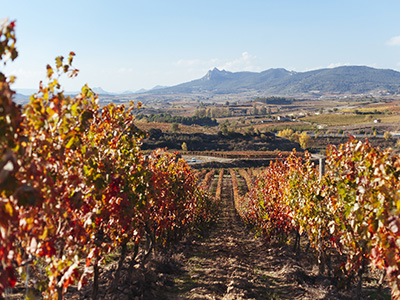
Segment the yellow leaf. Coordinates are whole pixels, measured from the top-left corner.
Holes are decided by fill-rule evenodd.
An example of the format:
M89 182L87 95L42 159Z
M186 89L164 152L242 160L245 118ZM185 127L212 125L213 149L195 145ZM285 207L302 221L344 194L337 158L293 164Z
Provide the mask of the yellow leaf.
M75 141L75 137L73 136L68 142L65 147L68 149L72 147Z
M38 237L43 240L47 238L48 232L47 226L46 228L45 226L43 234Z
M13 216L13 208L10 202L7 202L5 205L5 209L7 213L11 216Z

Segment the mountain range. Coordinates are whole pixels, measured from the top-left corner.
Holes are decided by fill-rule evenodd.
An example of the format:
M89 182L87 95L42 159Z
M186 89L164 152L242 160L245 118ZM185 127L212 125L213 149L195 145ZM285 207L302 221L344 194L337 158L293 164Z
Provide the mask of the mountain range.
M197 93L227 94L249 92L254 92L264 95L280 95L291 96L303 94L353 94L386 93L395 94L400 93L400 72L388 69L379 69L363 66L341 66L341 67L321 69L304 72L299 72L289 71L283 68L271 69L261 72L231 72L215 68L211 70L202 78L170 87L148 91L145 93L156 94Z
M128 90L122 93L112 93L105 91L100 87L92 89L101 96L111 96L139 94L162 95L185 94L235 94L248 93L260 96L306 96L337 95L384 94L396 95L394 94L400 94L400 72L389 69L380 69L364 66L340 66L342 67L320 69L304 72L297 72L291 71L281 68L271 69L261 72L233 72L216 69L210 70L202 78L170 87L156 86L152 89L148 90L141 90L134 92ZM31 90L17 90L17 99L28 99L30 94L32 94Z
M95 87L91 89L100 96L109 96L128 95L152 92L151 91L153 90L162 89L166 87L158 85L149 90L143 89L136 91L127 90L122 92L117 93L105 91L102 87ZM32 94L37 93L38 91L34 89L29 89L17 88L15 98L18 100L28 100ZM79 94L79 91L66 91L65 94L67 95L71 95L73 96Z

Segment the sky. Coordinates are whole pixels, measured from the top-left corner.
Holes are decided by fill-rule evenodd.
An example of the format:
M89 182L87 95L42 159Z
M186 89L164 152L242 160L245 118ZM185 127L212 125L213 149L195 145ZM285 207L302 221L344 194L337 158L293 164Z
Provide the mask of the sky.
M37 89L40 80L45 80L46 64L54 65L54 58L61 55L67 57L70 50L75 52L74 66L80 70L79 76L72 80L64 77L59 80L66 91L76 91L86 83L93 88L100 87L109 92L133 91L152 88L157 85L170 86L200 78L215 67L233 72L244 71L258 72L272 68L282 68L298 72L344 65L364 65L377 68L400 70L400 0L371 1L367 0L253 0L240 1L228 0L156 0L124 0L80 0L60 1L0 0L0 19L16 20L17 48L20 56L13 62L7 62L6 66L0 65L0 71L17 76L14 88Z

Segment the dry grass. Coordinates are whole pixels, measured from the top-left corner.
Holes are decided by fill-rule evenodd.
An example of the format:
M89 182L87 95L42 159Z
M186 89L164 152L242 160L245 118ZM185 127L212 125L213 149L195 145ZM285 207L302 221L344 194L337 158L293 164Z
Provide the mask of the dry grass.
M303 121L308 122L319 124L324 124L330 126L340 126L360 124L367 123L371 123L373 119L378 118L382 120L384 119L385 115L368 115L346 114L322 114L320 115L310 116L302 119ZM372 116L372 118L366 118L366 116Z

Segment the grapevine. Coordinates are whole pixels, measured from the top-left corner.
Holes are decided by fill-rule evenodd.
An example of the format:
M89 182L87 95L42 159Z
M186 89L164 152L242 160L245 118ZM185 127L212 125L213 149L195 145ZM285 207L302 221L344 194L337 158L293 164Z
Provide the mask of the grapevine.
M221 197L222 187L224 176L224 169L221 169L219 173L217 187L215 195L216 201L220 203L221 201Z
M328 147L325 174L321 179L308 152L301 158L294 152L284 161L275 161L257 179L254 187L241 202L237 203L239 213L247 223L250 223L261 231L268 240L274 237L285 241L291 230L307 236L311 245L317 250L320 273L326 272L325 265L329 276L332 270L330 255L332 251L342 257L342 263L334 267L335 274L341 274L349 279L358 277L358 291L360 296L363 274L369 265L385 270L392 287L392 299L400 299L400 247L397 242L400 235L400 203L399 199L400 173L400 158L389 151L372 147L367 141L363 143L352 138L347 143L338 147L332 146Z
M134 243L136 251L131 257L136 258L138 247L147 241L143 261L151 252L155 243L163 245L193 229L201 222L210 222L217 207L213 198L201 188L187 164L176 155L159 150L146 157L141 153L141 139L145 136L134 124L133 110L140 108L140 103L136 106L132 103L128 106L111 104L99 108L97 95L86 85L76 97L65 96L58 80L64 75L75 77L79 71L72 65L75 54L71 52L67 58L57 56L54 68L48 64L46 83L40 82L38 93L31 96L29 104L24 107L18 106L11 100L14 94L10 87L14 79L0 73L0 127L3 134L0 138L0 197L0 296L4 295L5 289L15 287L18 275L27 276L28 266L44 269L45 278L35 287L42 290L45 299L61 299L71 284L77 283L79 289L93 277L92 299L97 299L100 269L106 254L122 249L114 279L114 286L117 285L122 264L128 255L127 244ZM14 22L1 24L0 57L7 56L14 60L17 55L15 48Z
M215 169L213 169L211 170L205 174L204 178L201 184L201 187L205 190L209 190L210 186L215 174Z

